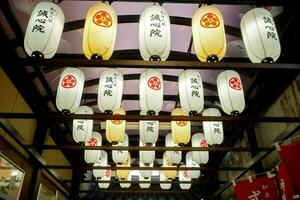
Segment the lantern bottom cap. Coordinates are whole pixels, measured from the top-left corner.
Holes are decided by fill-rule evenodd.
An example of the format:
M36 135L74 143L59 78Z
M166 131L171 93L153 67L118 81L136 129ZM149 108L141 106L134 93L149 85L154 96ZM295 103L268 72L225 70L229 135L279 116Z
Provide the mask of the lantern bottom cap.
M189 115L192 116L197 116L198 114L199 113L195 110L191 110L190 112L189 110Z
M209 55L207 58L207 62L218 62L218 60L219 60L217 55L213 54Z
M149 110L148 112L147 110L147 115L154 116L155 115L155 111L151 110Z
M61 113L62 111L62 114L70 114L70 110L66 109L62 109Z
M183 143L179 143L177 144L182 147L186 144Z
M113 111L111 110L106 110L105 109L104 114L111 115L113 114Z
M146 146L152 146L154 144L150 143L145 143Z
M117 145L119 143L117 141L113 141L111 142L113 145Z
M274 63L274 62L273 58L269 57L264 57L266 58L262 59L261 63Z
M94 60L98 59L102 59L104 58L100 55L98 54L93 54L91 57L91 59L96 59Z
M160 56L156 55L151 55L153 56L150 56L149 60L152 61L161 61L161 60Z
M37 59L43 59L44 58L44 54L42 52L38 51L33 51L31 55L32 58Z
M231 115L236 116L238 116L240 114L239 111L235 110L231 112Z

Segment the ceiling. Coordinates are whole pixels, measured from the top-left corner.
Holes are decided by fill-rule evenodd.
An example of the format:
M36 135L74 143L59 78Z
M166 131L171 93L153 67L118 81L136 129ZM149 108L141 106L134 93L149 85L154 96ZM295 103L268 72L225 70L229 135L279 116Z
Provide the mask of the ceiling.
M196 2L192 3L185 3L178 1L161 3L171 17L171 53L168 60L197 61L192 44L191 18L196 9L202 5ZM111 59L116 60L120 59L137 60L142 60L138 50L138 16L147 5L151 6L152 2L141 2L113 1L112 5L118 14L119 20L114 54ZM265 80L271 75L275 78L280 77L280 73L248 69L246 70L239 70L244 88L247 106L244 114L260 114L273 102L290 80L293 75L289 73L280 84ZM68 58L85 59L82 50L83 23L88 9L97 1L81 1L64 0L59 4L65 15L65 26L61 41L55 58ZM254 6L240 1L240 5L229 5L224 0L225 4L215 4L222 11L226 28L227 50L226 57L222 60L225 69L227 62L249 63L243 44L239 28L240 20L243 14ZM63 68L52 65L40 67L22 66L28 80L33 87L31 92L34 93L46 114L50 112L57 112L55 105L55 96L60 74ZM26 58L22 43L29 18L29 14L18 8L18 3L26 1L20 0L9 0L9 10L1 10L1 26L7 36L15 45L16 58ZM191 190L194 195L178 194L166 196L162 194L134 195L125 195L114 194L110 196L119 199L129 198L136 199L153 198L166 199L194 199L200 196L210 197L221 185L216 171L205 171L199 180L209 181L201 186L194 184ZM278 62L283 62L289 59L293 61L299 59L287 47L300 43L298 38L293 44L292 39L297 34L291 33L292 25L298 17L290 7L285 7L283 13L275 18L282 44L282 55ZM139 103L138 88L139 76L145 68L120 68L125 80L124 85L122 105L128 114L139 114L140 110ZM165 99L162 110L161 115L169 115L178 104L178 75L185 69L158 69L163 74L164 82L164 93ZM95 113L100 113L97 103L97 96L99 75L106 68L98 67L81 67L86 78L83 97L81 104L91 106ZM215 107L220 108L216 87L216 78L220 70L199 70L204 83L205 107ZM224 123L225 139L221 146L234 146L243 138L242 132L247 128L242 124ZM57 144L74 144L70 130L71 124L66 122L52 130L52 136ZM210 160L207 166L226 166L226 162L221 162L229 156L227 152L216 153L210 152ZM64 152L71 164L78 165L86 165L83 160L83 154L78 152L68 153ZM130 136L130 146L138 146L139 132L137 127L126 131ZM80 196L91 199L108 199L108 194L93 193ZM167 129L161 131L159 139L156 146L164 146L164 136L171 131ZM194 123L192 133L202 131L201 123ZM156 163L161 164L162 152L156 152ZM94 124L94 129L99 131L104 135L99 121ZM78 174L77 181L82 180L85 176L89 176L90 172ZM132 152L133 162L138 162L138 151ZM249 138L250 145L255 145L255 137ZM119 189L119 184L113 184L110 189ZM179 191L178 185L174 185L171 191ZM276 86L279 90L270 93L271 88ZM51 121L51 125L57 125L57 121ZM86 183L90 187L95 188L94 184ZM108 159L112 164L111 153ZM151 188L158 189L154 184ZM107 141L103 145L110 145ZM57 136L58 132L63 136ZM138 188L135 184L132 188ZM76 156L77 160L72 160Z

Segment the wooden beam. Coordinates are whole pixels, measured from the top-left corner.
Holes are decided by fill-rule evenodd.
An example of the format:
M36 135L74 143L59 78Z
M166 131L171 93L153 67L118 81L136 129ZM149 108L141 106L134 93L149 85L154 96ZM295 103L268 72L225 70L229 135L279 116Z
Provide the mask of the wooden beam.
M86 190L80 190L75 192L80 193L123 193L128 194L139 193L146 194L144 193L151 194L182 194L191 192L188 190L153 190L145 189L135 188L133 189L125 189L121 190L111 189L104 189Z

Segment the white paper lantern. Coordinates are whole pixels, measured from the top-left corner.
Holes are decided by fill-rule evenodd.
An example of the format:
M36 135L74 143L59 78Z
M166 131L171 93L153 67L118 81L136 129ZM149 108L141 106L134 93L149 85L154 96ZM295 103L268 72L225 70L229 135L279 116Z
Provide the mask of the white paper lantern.
M104 176L98 179L98 180L109 181L110 181L111 177L111 170L109 169L105 169L104 172ZM101 188L105 189L109 187L110 183L109 182L107 183L98 183L98 187ZM110 167L110 165L106 165L109 167Z
M186 166L189 167L193 167L197 168L201 166L196 162L193 159L193 154L190 150L190 152L187 152L186 157ZM193 179L198 179L200 177L201 173L201 171L199 170L188 170L189 172L190 178Z
M139 123L140 139L146 146L150 146L155 145L156 142L158 138L159 130L159 121L150 121L140 120ZM141 112L141 115L144 115L147 114L142 111Z
M115 145L122 141L124 139L126 123L126 120L106 120L106 138L108 141L109 142ZM113 113L113 115L125 115L126 113L124 109L120 107L120 108Z
M278 36L277 30L272 16L270 12L263 8L254 8L246 13L242 18L240 26L243 39L247 52L251 62L256 63L265 62L270 63L275 62L279 58L281 50L280 42L280 38Z
M56 105L59 110L66 113L74 113L79 107L81 101L84 84L85 78L83 73L80 69L68 67L62 71L58 85L56 100Z
M180 163L182 158L182 152L180 151L166 151L166 158L172 165L176 165ZM172 140L172 136L171 134L167 134L165 141L165 146L168 147L178 147L178 145L174 143L173 138Z
M237 115L243 111L245 107L244 91L241 79L239 75L236 71L231 70L227 70L220 73L217 78L217 85L218 93L221 105L222 108L224 112L230 115L230 114Z
M220 144L223 142L224 136L223 129L223 125L221 121L203 121L203 127L205 138L207 142L209 145ZM215 108L210 108L203 111L202 116L221 116L221 114L219 110Z
M28 23L25 35L24 42L25 51L29 56L41 58L41 57L48 58L52 58L56 52L60 41L64 26L65 19L64 14L62 10L58 5L51 2L40 2L35 6Z
M170 21L169 16L166 10L161 6L156 4L154 5L147 6L141 14L139 22L139 47L141 55L144 60L166 60L168 57L170 52L171 40Z
M141 176L145 179L149 180L150 177L151 179L152 174L152 170L139 170L139 172L140 176ZM151 163L148 165L147 166L145 165L141 162L139 162L139 167L153 167L153 163Z
M98 93L98 106L101 112L111 114L119 108L120 108L121 104L122 97L123 91L123 77L122 73L118 70L114 68L108 68L103 71L100 76L99 82Z
M202 81L199 71L195 70L185 70L180 74L178 82L180 104L183 110L191 115L197 115L203 109L204 103L204 97Z
M88 12L86 17L83 36L83 52L88 59L94 58L93 59L103 58L101 59L106 60L110 58L113 52L116 38L117 28L117 15L115 11L112 6L107 3L102 2L98 2L91 7Z
M75 119L73 121L73 128L72 133L74 141L78 143L81 142L87 142L88 138L90 138L92 134L93 128L93 120ZM93 114L93 109L87 106L80 106L76 112L74 113L77 114Z
M163 170L164 175L166 178L172 180L170 179L174 179L177 175L177 173L176 166L172 165L168 160L167 158L167 154L166 151L163 155L163 167L172 167L175 169L173 170Z
M112 151L112 155L113 161L117 164L121 164L125 162L128 156L128 150L114 150ZM128 147L129 143L129 139L127 134L125 132L124 139L116 145L112 145L115 146L119 146Z
M192 18L192 23L193 43L196 54L199 60L203 62L215 62L219 61L224 57L226 50L226 44L225 29L222 14L219 9L213 6L201 6L194 14Z
M151 162L152 163L153 163L155 159L155 151L141 151L140 149L139 154L140 163L141 161L145 166L149 166ZM139 144L140 148L141 147L146 145L144 143L140 141ZM155 147L155 143L153 146Z
M165 190L169 190L170 189L172 185L171 180L168 180L168 178L166 178L163 172L164 171L160 171L160 181L168 181L171 183L160 183L160 188Z
M141 188L145 189L150 187L151 184L149 183L139 183L140 188ZM139 181L149 181L149 177L148 179L144 178L140 173L139 176Z
M86 163L96 163L98 161L99 157L101 154L101 150L84 150L84 158ZM93 130L92 135L85 144L85 146L101 146L102 144L102 137L100 133Z
M191 181L190 172L187 170L179 170L179 182L184 181ZM179 183L181 189L183 190L187 190L191 188L191 183ZM182 167L186 167L185 165L181 165L180 168Z
M102 150L100 154L99 159L95 164L94 162L94 166L107 166L107 152L103 150ZM104 171L106 170L100 169L93 169L93 173L94 177L99 178L103 176L104 176Z
M207 151L193 151L192 157L194 161L198 163L199 164L206 164L208 162L209 158L209 152ZM207 141L206 141L203 133L197 133L192 136L192 147L208 147Z
M163 79L162 75L158 70L152 69L147 69L140 75L139 90L140 104L141 110L149 115L154 115L160 111L162 107L163 103Z
M182 146L190 141L191 131L191 126L190 121L171 121L171 125L172 137L173 141L180 146ZM171 114L173 116L187 116L189 115L185 112L184 112L182 108L177 108L173 110Z
M130 188L131 184L132 183L124 183L122 182L123 180L120 180L120 187L123 188ZM125 181L131 181L132 180L131 176L132 177L130 173L128 177L127 178L126 180L125 178Z

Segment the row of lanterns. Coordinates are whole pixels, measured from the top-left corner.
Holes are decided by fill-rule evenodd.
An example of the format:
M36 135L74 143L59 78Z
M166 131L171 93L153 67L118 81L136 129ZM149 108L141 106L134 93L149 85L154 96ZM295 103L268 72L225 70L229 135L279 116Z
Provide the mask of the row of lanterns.
M24 44L27 54L33 57L40 57L49 58L53 57L57 50L64 26L64 15L62 9L56 4L49 2L41 2L36 5L31 15L27 28L25 36ZM248 56L253 63L267 62L271 63L277 60L280 55L281 47L275 24L272 15L267 9L261 8L254 8L246 13L241 20L241 32ZM98 2L91 7L88 11L84 27L83 42L83 52L88 59L109 59L113 53L116 38L117 28L117 15L112 6L107 3L102 2ZM224 23L222 13L214 6L205 5L197 9L192 18L192 31L195 51L199 60L203 62L215 62L219 61L224 57L226 50L226 41ZM169 57L171 42L170 19L166 10L158 4L154 4L146 7L140 16L139 25L139 47L141 55L144 60L165 60Z

